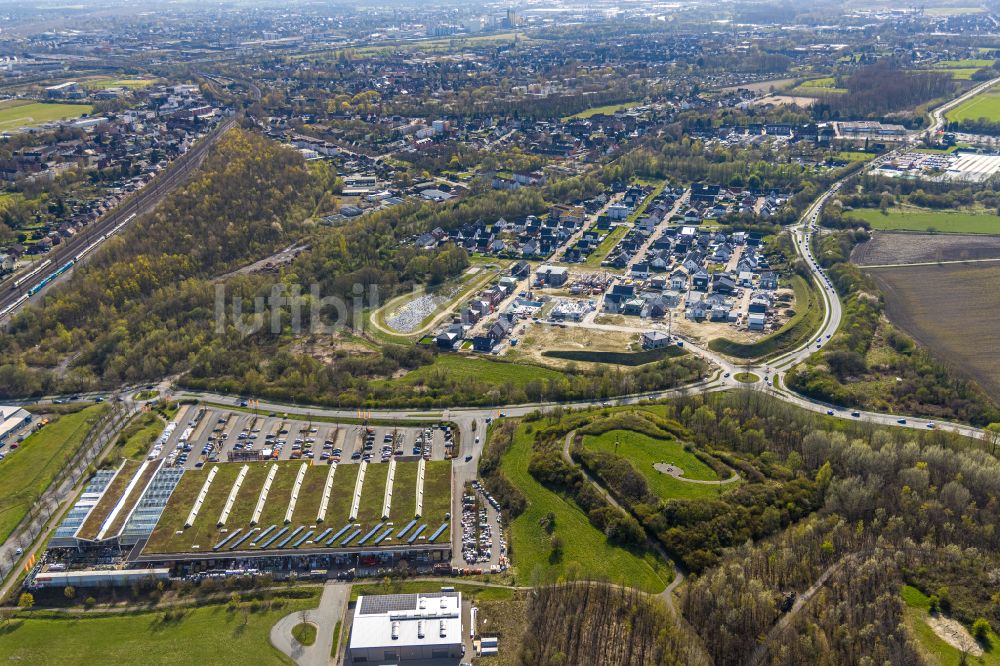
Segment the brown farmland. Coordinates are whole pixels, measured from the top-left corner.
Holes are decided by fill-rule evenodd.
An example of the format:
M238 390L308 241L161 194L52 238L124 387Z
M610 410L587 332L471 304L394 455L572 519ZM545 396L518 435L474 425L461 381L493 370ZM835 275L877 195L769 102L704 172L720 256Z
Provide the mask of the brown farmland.
M875 232L871 240L856 246L852 255L852 261L862 266L906 264L911 263L991 259L1000 257L1000 236L949 234L935 234L900 232Z
M997 313L1000 309L1000 265L990 263L910 266L873 269L868 271L884 294L887 313L891 321L932 351L939 358L977 382L990 394L997 395L1000 390L1000 329L997 325Z

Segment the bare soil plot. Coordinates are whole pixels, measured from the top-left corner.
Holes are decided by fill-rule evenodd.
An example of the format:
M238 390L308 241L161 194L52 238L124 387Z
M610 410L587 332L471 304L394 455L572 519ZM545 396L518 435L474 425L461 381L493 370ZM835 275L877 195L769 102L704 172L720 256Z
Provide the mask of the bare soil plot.
M894 232L876 232L868 242L857 245L852 254L852 261L862 266L887 265L927 262L973 260L1000 258L1000 236L948 234L933 234Z
M782 79L776 79L736 85L720 88L719 90L724 92L733 91L740 89L747 89L756 92L765 92L773 90L779 90L790 85L797 80L794 78L786 78Z
M769 95L753 102L755 106L759 106L772 105L776 106L791 105L796 105L803 108L807 108L816 103L818 98L810 97L783 95Z
M995 394L1000 390L1000 336L996 324L996 313L1000 307L1000 264L948 264L870 269L869 273L876 281L885 296L887 314L891 321L934 352L937 356L976 381L989 392Z
M639 335L635 333L590 329L576 326L564 328L553 325L535 323L526 325L525 334L518 346L509 348L507 356L512 359L529 361L555 367L566 366L566 361L541 355L544 351L563 350L608 351L620 352L639 349Z
M925 620L937 636L953 647L974 657L983 656L983 649L961 623L956 620L939 615L931 615Z

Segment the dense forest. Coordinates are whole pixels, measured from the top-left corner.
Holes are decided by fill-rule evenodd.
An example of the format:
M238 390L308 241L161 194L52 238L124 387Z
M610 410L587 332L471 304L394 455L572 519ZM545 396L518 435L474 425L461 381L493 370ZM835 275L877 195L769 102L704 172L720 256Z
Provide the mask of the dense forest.
M810 109L817 120L827 120L869 118L890 118L905 124L922 123L922 117L912 111L916 106L954 94L957 85L948 73L907 69L902 64L891 59L883 59L875 63L860 68L838 81L847 93L826 95Z
M770 663L919 663L909 638L900 631L900 587L904 581L930 593L943 587L962 600L963 618L985 617L996 625L998 607L976 589L979 572L996 564L1000 464L992 454L957 437L936 433L914 433L855 425L850 433L831 431L787 406L753 395L744 400L726 399L732 418L742 427L754 422L764 423L765 454L784 459L805 475L816 475L826 487L821 511L810 519L782 533L780 537L735 549L715 569L694 581L684 594L684 614L700 632L718 664L740 664L759 636L764 636ZM773 624L782 613L781 601L788 591L802 593L822 578L822 594L786 629ZM968 552L963 564L940 567L948 552ZM860 640L863 635L878 636L879 641Z
M546 586L533 590L528 607L527 630L517 649L517 663L524 666L567 666L571 664L614 664L618 666L691 666L706 664L696 638L678 628L670 612L658 601L649 599L634 590L604 584L580 582L557 586Z
M536 420L535 458L545 459L549 435L575 429L634 428L653 437L690 437L697 456L709 455L737 467L753 486L753 465L788 484L797 482L810 489L809 509L767 535L738 537L690 577L678 596L680 618L661 607L659 622L665 641L658 643L640 633L634 640L645 649L661 645L664 653L648 652L644 663L785 664L925 664L925 656L904 621L903 584L912 586L932 597L936 608L970 627L976 620L996 627L1000 622L1000 604L993 586L983 584L999 572L1000 468L991 442L974 442L949 433L894 430L859 422L832 422L749 389L742 392L684 398L667 403L664 418L642 411L570 412L554 419ZM606 589L583 584L538 590L521 653L521 663L635 664L629 654L600 651L624 649L610 639L623 623L633 633L646 625L642 619L623 622ZM647 495L627 469L628 460L585 462L619 501ZM523 500L501 475L497 463L507 440L502 435L483 456L484 479L505 507ZM665 517L677 530L689 529L675 511ZM570 598L575 612L555 612ZM745 529L753 520L742 513L737 524ZM609 636L607 641L590 643L590 636ZM636 613L643 603L637 599L630 603ZM593 603L606 610L592 613Z

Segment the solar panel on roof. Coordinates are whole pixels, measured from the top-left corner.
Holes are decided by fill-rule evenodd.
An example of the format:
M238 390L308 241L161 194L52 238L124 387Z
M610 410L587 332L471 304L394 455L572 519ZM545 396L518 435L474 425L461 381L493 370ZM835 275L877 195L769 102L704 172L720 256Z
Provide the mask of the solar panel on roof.
M303 526L297 528L290 534L279 543L275 547L279 549L284 548L286 544L294 538L294 537L305 529Z
M272 525L262 531L254 540L253 545L255 545L258 543L274 530L278 527L276 525Z
M341 541L341 545L343 546L347 544L361 533L361 529L357 529L354 531Z
M449 522L445 522L429 537L428 542L434 542L448 526Z
M293 548L297 548L304 542L312 536L315 532L312 530L310 530L301 537L294 542L291 546Z
M327 541L326 545L331 545L335 541L349 529L353 526L349 524L346 525L338 531Z
M275 534L262 543L258 542L260 549L265 549L269 547L271 543L275 541L287 532L288 532L289 528L287 527L283 527Z
M391 612L410 611L416 610L418 606L419 594L396 594L390 595L362 596L360 614L382 614Z
M390 535L393 529L392 527L388 527L374 542L374 544L377 545L379 544Z
M459 592L435 592L431 594L401 594L379 595L372 596L364 595L360 598L360 605L359 613L363 615L374 614L382 614L396 612L417 610L420 597L426 597L437 599L444 597L457 599Z
M232 543L229 547L230 550L234 550L237 548L253 536L254 534L260 528L253 528L250 530L239 539Z
M417 528L415 532L408 538L407 543L411 544L419 537L422 532L426 530L427 526L428 525L424 524Z
M318 544L329 534L333 531L333 528L326 528L323 532L318 535L313 541Z
M358 545L362 545L376 533L380 529L384 526L384 523L378 523L375 527L370 530L366 535L359 540Z
M411 529L416 525L417 521L416 519L412 519L409 523L399 530L400 531L396 534L396 538L401 538Z
M223 539L213 546L213 550L218 550L223 546L229 541L238 535L242 530L242 528L239 528L225 536Z

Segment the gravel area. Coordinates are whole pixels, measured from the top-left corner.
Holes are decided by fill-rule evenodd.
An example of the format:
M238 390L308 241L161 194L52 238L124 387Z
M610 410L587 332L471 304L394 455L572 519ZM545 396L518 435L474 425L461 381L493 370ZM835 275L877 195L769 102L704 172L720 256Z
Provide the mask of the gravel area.
M461 283L444 287L431 294L426 293L404 303L385 316L386 325L401 333L409 333L418 329L424 320L450 301L461 290Z

